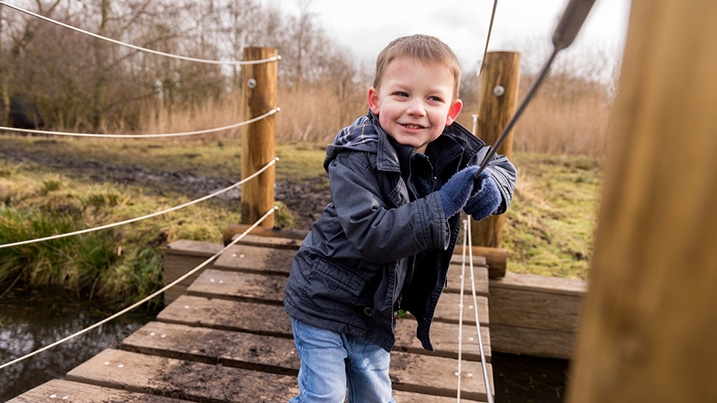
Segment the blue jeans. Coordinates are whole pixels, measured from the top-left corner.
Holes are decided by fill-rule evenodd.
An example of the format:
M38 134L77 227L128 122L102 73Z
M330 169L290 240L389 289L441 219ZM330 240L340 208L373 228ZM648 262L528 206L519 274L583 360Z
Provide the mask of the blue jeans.
M390 354L375 344L339 333L314 327L292 318L292 328L295 342L301 363L298 378L300 395L291 399L289 403L312 403L316 402L343 403L348 392L349 402L376 403L396 403L392 396L391 381L388 374L390 362Z

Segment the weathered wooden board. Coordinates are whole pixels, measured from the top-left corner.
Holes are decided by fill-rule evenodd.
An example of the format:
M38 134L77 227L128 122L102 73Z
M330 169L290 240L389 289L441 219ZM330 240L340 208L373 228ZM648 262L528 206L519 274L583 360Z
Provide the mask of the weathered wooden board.
M189 294L193 295L257 301L268 303L280 304L283 299L285 286L287 280L286 275L249 273L208 269L203 272L187 290Z
M112 349L108 349L72 370L67 375L68 380L92 384L100 386L189 400L198 401L274 402L287 401L298 392L295 377L217 365L154 356Z
M449 397L430 395L408 392L393 390L393 396L397 403L456 403L456 397ZM480 400L468 399L462 396L460 401L473 402L484 402L487 400Z
M288 338L292 337L290 320L282 306L191 296L182 296L157 315L158 321L227 330L247 332ZM432 354L445 357L456 358L458 354L458 329L456 325L438 322L434 322L431 328L431 339L436 351ZM407 351L418 354L429 354L415 337L416 325L412 319L407 318L398 322L396 329L396 350ZM470 360L480 360L478 340L475 326L465 325L463 331L463 356ZM491 358L490 336L487 327L482 327L482 338L488 362Z
M217 260L214 265L218 269L249 272L271 273L288 275L290 271L293 258L296 253L296 250L286 249L280 249L239 244L228 248Z
M156 316L158 321L227 330L239 331L287 337L292 337L291 324L289 317L285 312L283 306L276 304L269 305L261 303L230 300L188 295L180 296L174 303L169 305Z
M585 281L525 274L507 273L503 279L490 279L489 307L490 311L491 346L494 351L556 358L571 359L574 351L581 308L587 285Z
M514 354L522 354L534 356L567 359L572 359L574 354L578 337L576 333L541 329L531 329L491 323L490 327L491 341L491 348L495 351Z
M147 394L132 392L124 390L101 387L88 384L59 380L52 380L8 401L7 403L37 403L54 402L91 403L120 402L127 403L178 403L187 401Z
M508 272L504 278L490 279L490 287L498 289L513 289L525 291L540 292L555 294L560 294L583 297L587 291L587 282L582 280L545 276L530 274L521 274Z
M463 286L464 292L469 294L473 286L475 287L477 295L488 296L489 288L489 282L488 271L485 266L473 266L473 279L476 284L473 285L471 280L470 267L466 264L465 271L465 278ZM460 293L461 285L461 276L464 269L461 263L453 263L449 264L447 283L444 293Z
M434 321L459 324L460 316L460 295L452 293L443 293L439 300L434 317ZM463 323L469 325L476 325L475 314L472 295L466 293L463 297ZM478 314L481 325L489 325L488 302L488 298L481 296L477 296L476 300L478 309Z
M491 288L489 301L491 321L498 324L535 329L542 329L569 332L577 331L581 309L581 298L574 296L561 294L502 288L495 289Z
M299 360L294 344L291 339L212 329L200 328L157 322L150 322L123 341L122 348L136 352L202 362L283 374L294 374L298 372ZM447 358L412 354L393 351L392 355L391 376L396 389L445 396L450 396L455 389L447 386L444 380L453 378L457 367L457 360ZM485 386L469 379L475 374L482 374L480 362L464 361L463 365L466 384L462 388L462 394L473 399L485 399Z
M164 247L164 284L167 285L173 282L201 264L222 249L222 245L206 242L196 241L178 240ZM201 273L204 269L198 272L193 274L164 293L164 300L165 304L170 303L180 295L184 294L189 286ZM211 267L213 262L207 265L206 267Z

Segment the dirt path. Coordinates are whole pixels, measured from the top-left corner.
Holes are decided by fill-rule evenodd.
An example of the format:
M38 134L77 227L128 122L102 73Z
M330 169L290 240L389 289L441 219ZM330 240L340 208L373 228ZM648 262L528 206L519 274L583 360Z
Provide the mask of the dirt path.
M74 160L50 154L15 150L0 150L0 158L14 162L30 161L47 167L71 178L83 178L98 182L107 182L145 187L150 192L161 196L166 192L183 194L190 198L197 198L233 185L236 181L223 177L213 177L199 176L189 171L163 171L143 168L132 164L121 165L96 161ZM323 209L330 200L329 190L324 187L322 178L316 178L304 183L276 183L275 199L285 204L295 216L297 225L301 229L309 229L312 223L319 218ZM218 196L217 198L230 204L241 202L241 193L239 189L234 189Z

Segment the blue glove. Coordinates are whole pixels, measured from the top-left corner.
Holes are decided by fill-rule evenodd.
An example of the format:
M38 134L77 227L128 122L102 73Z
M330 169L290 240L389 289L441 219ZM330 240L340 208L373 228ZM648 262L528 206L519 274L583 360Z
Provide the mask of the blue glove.
M498 209L502 201L502 196L495 181L489 174L484 171L480 175L476 180L475 186L478 187L477 192L469 198L465 205L464 211L476 221L479 221L492 214Z
M478 170L478 166L469 166L453 175L438 192L443 205L444 213L446 218L452 217L460 211L468 200L472 192L475 181L474 175Z

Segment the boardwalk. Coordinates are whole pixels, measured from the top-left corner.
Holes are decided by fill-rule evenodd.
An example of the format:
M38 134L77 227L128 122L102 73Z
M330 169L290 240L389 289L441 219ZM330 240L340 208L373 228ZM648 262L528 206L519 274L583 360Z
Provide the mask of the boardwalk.
M65 380L53 380L15 398L11 402L209 402L286 402L297 393L296 379L299 363L292 340L290 322L281 305L284 286L298 242L294 240L250 236L223 254L179 295L158 314L157 318L126 338L117 349L106 350L69 372ZM391 373L397 402L456 402L457 388L459 299L461 263L455 258L449 271L449 282L438 306L432 336L435 352L424 351L415 337L415 321L409 318L400 321L397 327L397 344L392 354ZM486 401L486 394L483 378L469 281L466 281L462 363L461 397L463 401ZM483 258L477 258L476 281L481 332L488 361L491 355L488 326L488 273ZM211 252L198 253L197 243L179 241L169 246L175 261L191 267Z

